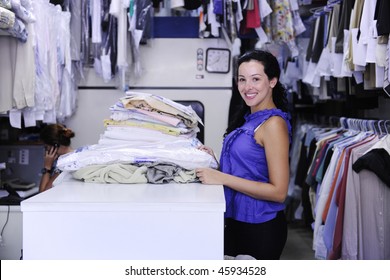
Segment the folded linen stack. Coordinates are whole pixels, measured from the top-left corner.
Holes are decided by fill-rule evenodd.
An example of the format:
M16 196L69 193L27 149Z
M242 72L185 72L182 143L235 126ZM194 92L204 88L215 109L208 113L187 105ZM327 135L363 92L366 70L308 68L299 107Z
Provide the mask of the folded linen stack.
M116 104L110 107L111 113L111 119L104 121L106 126L125 126L138 127L160 131L166 134L178 136L180 135L188 138L195 137L197 132L199 131L198 124L199 122L203 125L199 117L191 107L188 107L161 96L144 93L131 92L127 92L125 97L121 98Z
M196 138L196 134L199 130L198 124L202 122L193 109L160 96L145 93L127 92L125 97L121 98L116 104L110 107L111 113L111 118L104 121L106 128L104 133L100 138L98 144L89 146L81 150L60 157L57 165L61 170L72 172L74 178L90 182L119 183L164 183L173 182L184 183L197 181L194 169L201 167L217 168L218 164L215 158L197 148L203 144Z

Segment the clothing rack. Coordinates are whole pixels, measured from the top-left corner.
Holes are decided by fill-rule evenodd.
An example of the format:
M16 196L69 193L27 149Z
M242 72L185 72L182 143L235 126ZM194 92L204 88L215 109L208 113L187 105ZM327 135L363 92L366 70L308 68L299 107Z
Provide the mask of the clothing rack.
M386 120L366 119L354 118L333 116L315 115L314 113L314 123L316 123L325 126L337 127L341 127L344 129L351 129L357 131L373 131L375 134L380 135L390 134L390 120ZM313 115L310 116L313 118Z
M343 128L347 129L351 129L361 131L373 131L378 135L382 135L389 134L390 126L390 120L380 120L364 119L352 118L340 117L340 123Z
M328 122L338 120L338 125L331 127L323 123L303 123L294 138L292 154L299 155L294 157L291 162L292 174L292 182L302 189L301 195L304 222L313 227L313 247L316 259L390 259L390 249L387 245L390 239L390 213L387 209L390 196L390 178L387 164L390 160L389 120L383 120L363 119L331 116Z

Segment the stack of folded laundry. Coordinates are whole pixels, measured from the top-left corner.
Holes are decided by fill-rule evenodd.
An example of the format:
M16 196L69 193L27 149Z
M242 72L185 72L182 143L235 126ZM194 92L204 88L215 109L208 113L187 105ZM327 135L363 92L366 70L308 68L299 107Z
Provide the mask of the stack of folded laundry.
M128 92L118 102L110 107L111 114L110 119L103 120L107 130L101 135L98 143L59 157L57 165L61 170L71 172L74 178L88 182L115 183L167 183L171 182L186 183L197 181L194 169L200 167L206 167L217 168L218 164L214 157L205 152L198 149L202 144L196 137L201 121L195 112L191 107L182 105L164 97L146 93Z

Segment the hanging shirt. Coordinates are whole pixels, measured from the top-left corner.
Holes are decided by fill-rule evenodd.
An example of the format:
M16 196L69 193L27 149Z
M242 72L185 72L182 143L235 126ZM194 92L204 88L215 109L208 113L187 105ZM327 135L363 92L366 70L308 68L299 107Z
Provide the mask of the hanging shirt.
M390 155L386 150L382 148L372 149L368 153L361 157L355 162L353 166L353 170L357 173L364 169L370 170L376 174L386 185L386 186L390 188L390 176L388 172L390 169Z
M247 9L246 14L247 15L246 26L248 28L256 28L260 27L261 24L260 19L260 14L259 5L258 1L253 1L254 7L253 5L253 9Z
M347 191L345 205L342 246L342 255L343 259L386 260L390 259L390 248L388 244L390 233L390 194L390 188L386 187L383 181L374 173L368 170L362 170L358 173L351 170L350 174L352 178L347 180ZM376 142L352 151L352 158L351 156L352 165L369 150L379 142Z
M375 18L377 21L376 26L378 35L380 36L384 35L385 36L389 34L390 30L390 19L388 15L388 14L390 10L390 2L385 0L378 0L376 5Z
M349 30L350 20L350 18L355 0L344 0L342 4L341 17L339 23L339 27L337 35L335 52L338 53L343 53L344 35L344 30Z

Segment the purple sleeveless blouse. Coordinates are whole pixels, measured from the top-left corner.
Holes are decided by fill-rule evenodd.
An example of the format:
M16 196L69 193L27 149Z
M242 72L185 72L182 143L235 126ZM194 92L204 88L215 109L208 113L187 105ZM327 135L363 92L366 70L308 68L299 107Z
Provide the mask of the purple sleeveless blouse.
M264 147L257 144L254 138L254 130L261 124L273 116L281 116L287 123L291 143L291 123L290 125L288 114L278 109L269 109L245 115L246 121L243 126L234 130L225 137L221 154L220 163L220 167L222 172L250 180L269 183L268 169ZM262 223L270 220L276 217L277 212L285 208L285 204L269 201L256 199L225 186L224 189L226 204L226 208L225 217L248 223Z

